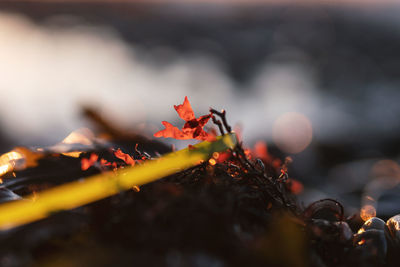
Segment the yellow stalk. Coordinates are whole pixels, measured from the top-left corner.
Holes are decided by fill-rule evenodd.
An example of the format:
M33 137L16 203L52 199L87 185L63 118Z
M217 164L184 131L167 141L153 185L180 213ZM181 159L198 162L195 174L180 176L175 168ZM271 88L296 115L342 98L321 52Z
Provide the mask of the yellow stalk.
M72 209L113 195L125 190L148 183L196 165L203 160L208 160L214 152L218 152L226 150L235 146L237 142L236 135L233 133L219 137L213 142L203 142L196 145L189 149L188 148L168 154L156 160L150 160L141 165L132 167L127 167L114 172L109 172L96 175L49 189L28 197L26 199L36 199L33 201L24 199L10 202L0 205L0 230L5 230L35 221L45 218L58 211Z

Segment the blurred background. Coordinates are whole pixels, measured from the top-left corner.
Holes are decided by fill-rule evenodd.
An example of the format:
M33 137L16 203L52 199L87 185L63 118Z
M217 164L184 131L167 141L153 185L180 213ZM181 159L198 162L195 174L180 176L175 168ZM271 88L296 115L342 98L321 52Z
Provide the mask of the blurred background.
M363 205L372 205L380 216L387 217L400 212L400 165L400 124L398 120L400 113L400 18L398 1L311 1L243 1L116 1L0 1L0 149L2 153L17 145L34 146L45 146L57 143L74 130L89 125L82 115L82 106L95 107L101 115L123 128L151 135L162 128L161 121L167 120L177 125L181 124L172 106L183 102L184 96L188 96L197 115L206 114L210 106L219 109L226 108L231 124L240 126L244 141L251 148L256 141L265 141L271 153L281 157L291 155L294 160L290 170L290 175L306 184L301 199L305 203L325 197L336 198L344 204L348 213L356 212Z

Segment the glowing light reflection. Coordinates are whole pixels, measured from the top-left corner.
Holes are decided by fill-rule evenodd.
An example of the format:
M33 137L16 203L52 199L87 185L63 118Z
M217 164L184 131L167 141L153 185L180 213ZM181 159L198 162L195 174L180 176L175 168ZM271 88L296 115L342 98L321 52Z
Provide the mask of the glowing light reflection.
M61 142L64 144L76 144L91 145L93 144L92 139L94 138L94 134L88 129L87 128L83 128L72 132Z
M15 151L11 151L0 156L0 176L1 176L9 172L14 170L14 167L18 164L16 163L22 164L17 161L19 161L24 159L24 155Z
M213 158L212 158L209 160L209 164L213 166L216 165L216 160Z
M376 215L376 210L374 206L370 205L365 205L361 208L360 212L360 216L363 221L367 221L373 217L377 216Z

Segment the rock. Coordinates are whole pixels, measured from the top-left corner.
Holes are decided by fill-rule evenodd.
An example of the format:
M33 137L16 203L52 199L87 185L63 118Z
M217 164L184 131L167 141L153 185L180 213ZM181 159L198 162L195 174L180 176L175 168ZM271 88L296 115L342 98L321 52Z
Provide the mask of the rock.
M359 229L358 234L359 234L372 229L384 231L385 229L385 222L381 219L377 217L373 217L365 222L361 228Z
M388 231L389 234L392 240L398 245L400 244L400 215L396 215L387 220L386 224Z
M351 240L353 236L353 233L348 224L344 221L332 222L326 220L320 219L315 219L311 221L308 227L313 236L318 239L323 240L326 242L335 242L339 241L339 243L345 243Z
M355 234L353 238L353 248L349 255L350 257L349 261L353 261L357 260L357 263L362 266L382 266L385 262L388 248L384 230L372 229L368 229L360 233Z
M323 200L316 201L309 205L305 210L303 214L303 216L306 220L315 219L321 219L331 221L343 221L344 217L344 214L343 207L338 201L331 199L321 199Z
M0 203L2 203L10 201L22 199L21 197L5 187L1 186L0 189Z
M334 224L339 230L340 235L339 236L340 242L345 243L350 240L351 240L353 236L353 232L349 226L347 222L341 221L337 222L334 222Z
M392 262L399 262L400 258L400 253L399 255L400 247L400 215L396 215L387 220L386 225L386 237L388 241L388 259Z

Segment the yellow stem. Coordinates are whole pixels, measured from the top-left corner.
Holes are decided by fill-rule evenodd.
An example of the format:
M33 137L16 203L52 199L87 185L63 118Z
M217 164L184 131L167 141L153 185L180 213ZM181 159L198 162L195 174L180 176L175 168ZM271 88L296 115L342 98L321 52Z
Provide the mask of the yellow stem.
M196 165L203 160L208 160L214 152L218 152L226 150L235 146L237 142L236 135L233 133L219 137L213 142L203 142L196 145L189 149L188 148L168 154L156 160L150 160L141 165L132 167L127 167L114 172L109 172L96 175L80 180L72 182L43 191L27 198L36 200L33 201L24 199L10 202L0 205L0 230L5 230L38 220L45 218L58 211L72 209L113 195L125 190L148 183Z

